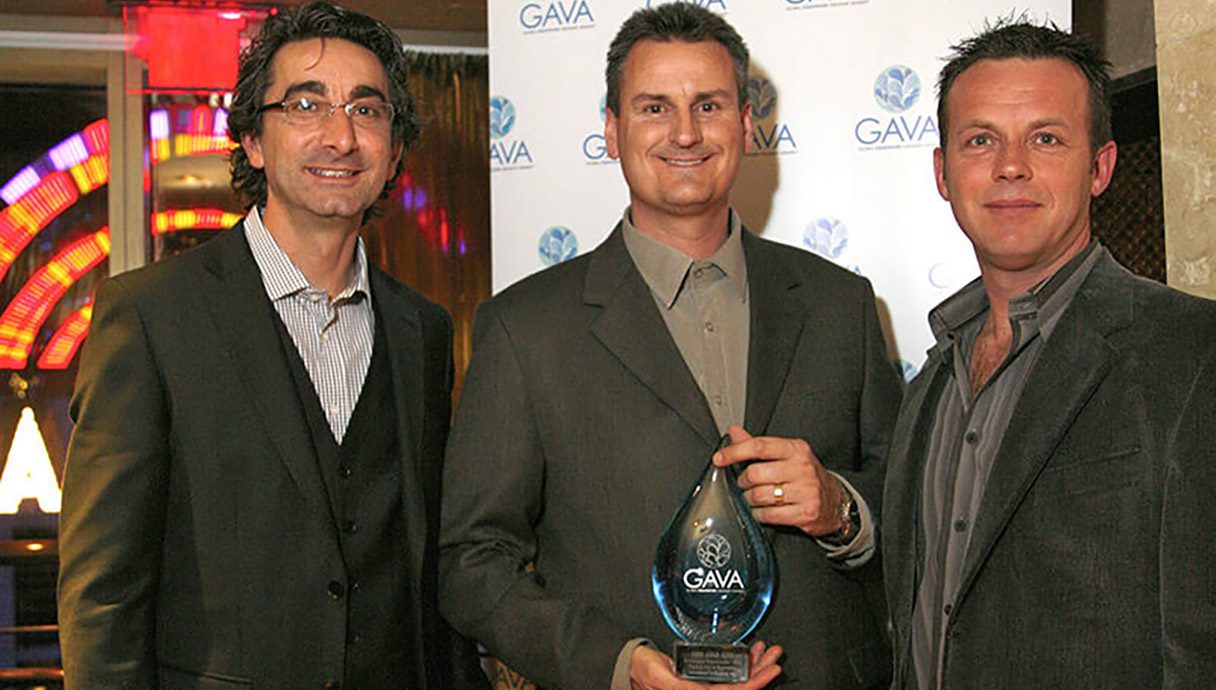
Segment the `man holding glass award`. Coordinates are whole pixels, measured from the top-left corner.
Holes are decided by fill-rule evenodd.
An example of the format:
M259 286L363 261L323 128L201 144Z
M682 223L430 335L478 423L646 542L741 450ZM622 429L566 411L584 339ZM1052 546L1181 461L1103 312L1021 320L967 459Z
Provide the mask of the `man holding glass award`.
M731 688L865 688L886 683L891 665L881 629L866 600L863 563L874 553L872 523L900 388L886 351L869 282L806 252L750 235L727 200L753 127L746 92L748 53L738 34L721 17L686 2L639 10L623 24L608 52L606 138L609 154L620 160L632 201L613 233L596 250L526 279L486 303L478 312L472 361L448 450L441 531L441 608L453 625L541 687L693 689L731 677ZM669 655L677 639L694 644L678 666ZM750 654L732 651L738 642L751 643Z

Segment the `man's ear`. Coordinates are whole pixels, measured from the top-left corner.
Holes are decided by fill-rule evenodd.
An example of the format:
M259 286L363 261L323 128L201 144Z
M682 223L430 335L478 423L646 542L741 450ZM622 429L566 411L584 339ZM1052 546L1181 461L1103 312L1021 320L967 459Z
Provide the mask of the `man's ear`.
M250 133L244 133L241 137L241 145L252 167L259 169L264 169L264 158L260 143L260 139L254 134Z
M752 114L752 105L750 100L744 104L742 115L742 122L744 138L744 152L749 153L754 149L754 126Z
M945 151L940 147L936 147L933 153L933 165L936 185L940 195L944 200L949 201L949 194L948 187L946 183L945 158Z
M607 153L610 158L615 160L619 159L619 147L617 137L618 118L612 107L605 108L605 123L604 134Z
M1112 179L1117 157L1117 144L1112 140L1105 143L1094 155L1093 168L1091 172L1091 185L1090 192L1092 197L1096 197L1103 193Z

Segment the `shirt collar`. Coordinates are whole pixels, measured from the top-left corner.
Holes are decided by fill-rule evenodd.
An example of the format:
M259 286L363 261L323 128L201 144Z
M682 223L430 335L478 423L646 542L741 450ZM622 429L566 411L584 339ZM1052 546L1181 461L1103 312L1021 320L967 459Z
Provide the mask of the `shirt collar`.
M1101 253L1101 244L1095 239L1091 239L1088 245L1058 270L1025 293L1016 296L1010 300L1008 312L1010 320L1028 324L1030 328L1017 329L1027 335L1040 334L1047 338L1060 316L1096 263ZM967 324L976 324L978 318L987 312L989 303L981 278L977 278L933 309L929 315L929 323L937 344L929 351L945 354Z
M627 207L622 217L623 237L627 249L634 263L644 280L662 304L668 309L672 308L682 291L688 274L694 264L710 264L718 267L725 275L741 301L746 300L747 289L746 263L742 245L742 224L737 213L731 209L729 213L727 239L713 255L704 261L698 261L667 245L639 231L631 222L630 211Z
M281 248L263 224L257 205L251 208L244 225L246 238L259 270L268 296L274 301L308 290L321 291L312 285ZM367 260L362 238L356 238L352 280L332 302L339 302L359 294L370 295Z

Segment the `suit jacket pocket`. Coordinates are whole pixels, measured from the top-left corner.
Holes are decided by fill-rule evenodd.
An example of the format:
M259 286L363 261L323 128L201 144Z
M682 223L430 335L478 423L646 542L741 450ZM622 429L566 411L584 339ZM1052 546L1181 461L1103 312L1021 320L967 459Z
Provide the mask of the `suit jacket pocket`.
M1088 494L1099 494L1117 490L1139 481L1148 469L1144 462L1144 455L1138 446L1114 449L1076 459L1063 459L1058 463L1053 460L1044 469L1036 481L1033 491L1038 498L1067 497L1076 497Z
M254 684L251 679L223 674L192 671L180 668L161 660L158 664L158 670L159 682L161 690L230 690L243 687L250 687Z

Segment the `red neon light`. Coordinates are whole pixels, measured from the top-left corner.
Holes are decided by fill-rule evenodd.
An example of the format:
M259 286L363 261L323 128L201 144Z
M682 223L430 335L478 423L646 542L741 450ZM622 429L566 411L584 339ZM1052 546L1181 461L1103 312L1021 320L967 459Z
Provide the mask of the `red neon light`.
M67 317L55 331L37 361L37 368L45 370L62 370L67 368L87 336L91 320L93 306L91 301Z
M109 147L109 133L108 120L103 118L90 124L83 129L81 133L88 151L92 155L103 153L108 155Z
M204 91L229 90L235 85L239 47L239 34L245 24L245 20L234 21L221 17L218 10L168 7L138 7L123 12L133 12L136 19L140 41L134 52L146 60L148 67L148 89L163 91Z
M79 191L70 174L58 171L49 174L35 187L11 205L0 211L0 279L2 279L17 256L28 244L38 232L79 198Z
M180 230L191 229L226 229L236 224L243 217L239 214L227 212L220 209L187 209L158 212L153 215L152 232L156 236Z
M109 159L108 152L103 152L91 156L86 160L71 167L68 171L72 176L79 190L81 195L89 193L109 182Z
M73 283L107 257L111 249L108 226L72 243L34 273L8 305L0 318L0 369L25 369L36 334L53 308Z

